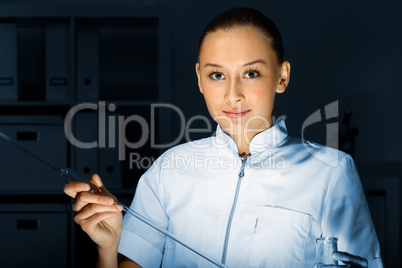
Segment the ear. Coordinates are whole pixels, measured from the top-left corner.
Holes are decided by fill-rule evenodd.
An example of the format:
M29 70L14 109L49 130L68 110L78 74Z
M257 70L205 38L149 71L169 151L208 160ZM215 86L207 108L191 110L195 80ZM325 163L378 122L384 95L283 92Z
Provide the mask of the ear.
M278 85L276 92L279 93L283 93L286 89L289 84L290 80L290 74L291 66L289 62L288 61L284 61L281 65L280 70L280 75Z
M201 87L200 72L200 65L198 61L195 66L196 74L197 74L198 84L199 89L202 94L203 94L202 85Z

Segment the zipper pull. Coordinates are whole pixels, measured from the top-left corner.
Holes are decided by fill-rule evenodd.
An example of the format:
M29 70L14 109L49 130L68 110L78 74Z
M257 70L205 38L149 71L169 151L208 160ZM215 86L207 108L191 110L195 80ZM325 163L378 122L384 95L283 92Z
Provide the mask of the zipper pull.
M243 167L239 173L239 177L243 178L244 176L244 169Z
M241 156L240 156L242 163L241 169L239 173L239 177L242 178L244 177L244 174L245 164L247 160L247 156L249 155L243 155Z

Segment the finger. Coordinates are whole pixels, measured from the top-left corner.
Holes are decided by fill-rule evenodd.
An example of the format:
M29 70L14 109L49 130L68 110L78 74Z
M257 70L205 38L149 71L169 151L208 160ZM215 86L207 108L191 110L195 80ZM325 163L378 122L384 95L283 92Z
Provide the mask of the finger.
M80 222L89 218L98 213L101 213L112 212L110 213L121 212L124 208L120 205L106 206L94 204L90 204L82 209L79 213L77 213L74 219L76 223L80 224Z
M361 267L367 267L368 265L368 264L367 260L361 257L350 254L345 252L336 251L332 253L333 260L334 259L340 261L341 261L344 263L354 265L358 265Z
M81 192L76 196L76 200L72 207L73 211L77 212L81 210L81 209L89 204L96 204L100 205L109 206L113 205L115 202L113 198L109 196L102 195L90 192Z
M93 174L91 181L99 191L100 193L111 196L112 197L116 200L116 197L110 193L107 189L103 184L101 180L101 179L98 174Z
M64 192L68 195L73 198L75 198L79 192L85 192L90 190L90 188L89 184L82 182L70 182L64 186Z
M89 234L94 233L98 227L98 224L101 222L111 218L115 217L120 213L116 212L107 212L103 213L99 213L92 216L87 219L80 222L80 225L81 227L84 231L85 232Z
M91 185L94 191L95 189L95 192L99 192L99 193L102 191L99 191L103 185L103 184L98 174L93 174L91 178Z

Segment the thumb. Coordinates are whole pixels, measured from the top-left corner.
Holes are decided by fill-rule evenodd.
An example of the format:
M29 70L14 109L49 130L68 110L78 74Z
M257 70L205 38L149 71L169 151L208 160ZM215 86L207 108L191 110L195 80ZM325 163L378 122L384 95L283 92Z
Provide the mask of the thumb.
M359 256L356 256L348 253L346 252L336 251L332 253L333 260L334 259L340 261L341 261L346 264L357 265L358 265L361 267L368 267L368 264L366 259Z
M95 186L97 186L99 188L103 186L103 184L99 175L97 174L93 174L91 178L91 182L95 184Z
M103 184L99 175L97 174L93 174L91 180L91 185L95 191L95 192L110 196L114 198L116 201L116 197L110 193L107 189Z

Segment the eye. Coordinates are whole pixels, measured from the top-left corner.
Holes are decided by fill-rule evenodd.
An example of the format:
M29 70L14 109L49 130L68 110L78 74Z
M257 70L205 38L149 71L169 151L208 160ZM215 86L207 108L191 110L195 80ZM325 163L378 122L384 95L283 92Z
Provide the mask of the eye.
M246 72L245 77L248 78L254 78L258 76L259 74L259 72L257 71L252 71L254 70Z
M225 78L225 77L222 73L216 72L215 72L211 74L210 77L215 80L221 80Z

